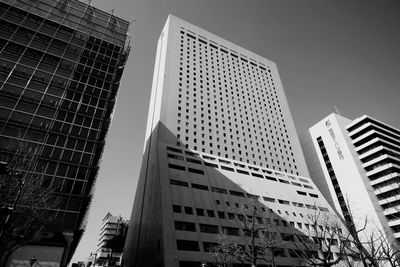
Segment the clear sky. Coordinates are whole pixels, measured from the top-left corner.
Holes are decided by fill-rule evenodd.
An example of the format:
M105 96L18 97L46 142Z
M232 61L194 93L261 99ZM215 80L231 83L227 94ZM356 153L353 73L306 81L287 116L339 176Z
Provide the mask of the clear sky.
M92 5L106 11L114 10L114 14L126 19L135 18L133 29L131 53L124 72L115 111L94 193L86 231L76 252L72 262L87 258L90 252L96 250L101 222L108 211L129 219L134 198L141 160L157 40L168 15L172 14L273 61L276 62L297 130L299 134L335 110L335 104L342 115L351 119L367 114L400 129L400 1L394 0L347 1L341 0L208 0L93 0Z

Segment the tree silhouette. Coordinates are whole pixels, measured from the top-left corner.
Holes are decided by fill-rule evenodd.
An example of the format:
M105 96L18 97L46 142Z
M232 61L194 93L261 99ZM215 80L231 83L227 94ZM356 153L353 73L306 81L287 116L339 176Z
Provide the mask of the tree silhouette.
M243 237L228 237L227 233L224 233L217 238L217 244L212 251L215 263L219 266L227 266L234 262L240 262L243 264L249 263L254 266L256 266L261 263L276 266L275 258L282 250L284 243L275 229L273 225L267 217L264 223L260 209L256 203L256 199L250 197L247 203L242 204L238 211L234 213L236 222L241 225L244 235Z
M38 172L40 168L37 158L40 150L40 146L27 143L28 142L21 142L9 144L6 151L1 151L0 158L3 167L0 176L0 266L4 266L9 256L16 250L37 238L41 231L55 219L49 215L49 210L57 208L58 202L54 194L54 189L43 183L43 175Z

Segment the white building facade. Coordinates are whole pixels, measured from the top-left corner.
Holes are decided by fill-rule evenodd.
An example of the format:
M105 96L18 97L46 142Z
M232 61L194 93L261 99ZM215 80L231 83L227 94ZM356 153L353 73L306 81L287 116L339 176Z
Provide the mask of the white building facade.
M100 231L96 254L94 254L93 266L120 266L122 257L122 251L118 249L112 248L110 247L109 240L117 237L119 238L118 242L126 237L127 232L129 224L129 221L125 220L120 216L114 216L109 212L103 219L102 225Z
M273 221L279 235L285 237L296 234L307 235L310 231L310 218L317 213L335 217L334 211L308 176L307 168L275 63L173 16L169 16L158 43L143 159L123 259L123 266L171 266L190 267L212 262L210 250L216 243L219 234L225 233L246 245L246 232L234 218L244 204L248 204L249 197L255 199L260 212L259 225ZM294 254L295 246L283 246L277 256L278 266L298 266L301 260Z
M355 228L362 229L367 219L367 229L361 233L362 240L367 241L373 234L377 237L383 235L391 244L396 238L399 242L400 234L400 193L399 188L400 174L400 131L384 123L365 115L352 121L337 114L331 114L310 128L308 132L302 135L300 139L302 144L311 176L328 201L341 213L344 219L349 220L348 213L353 215Z

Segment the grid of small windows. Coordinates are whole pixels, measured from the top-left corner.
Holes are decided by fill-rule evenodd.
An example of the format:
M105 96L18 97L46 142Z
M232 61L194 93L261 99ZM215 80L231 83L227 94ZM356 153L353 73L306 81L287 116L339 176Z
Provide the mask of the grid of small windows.
M178 144L185 145L192 149L290 173L298 174L297 168L287 130L274 75L270 68L247 57L214 42L196 35L181 28L179 40L179 80L177 114L177 132Z
M309 185L309 180L304 177L297 177L288 174L254 166L246 164L228 160L225 158L219 158L204 154L201 152L194 152L187 150L183 150L178 147L167 146L167 156L169 159L173 159L169 165L170 168L181 170L186 170L187 167L179 165L179 161L196 163L195 164L213 168L219 168L233 172L248 175L262 179L266 179L270 181L273 181L305 188L313 190L313 186ZM205 175L204 171L194 168L188 168L189 172L201 174ZM197 159L191 158L192 157L197 157ZM251 172L247 171L246 169L250 170ZM211 163L210 161L214 162L216 163Z
M18 139L24 140L41 149L41 154L39 160L40 172L44 173L44 184L57 188L61 196L59 216L63 217L63 227L74 228L79 224L80 213L86 211L87 198L97 171L96 167L104 144L100 141L104 139L110 122L109 118L114 105L114 100L117 88L114 84L118 79L117 70L122 52L122 48L58 23L11 6L5 3L0 3L0 151L7 150L8 145Z
M175 216L180 219L174 220L175 231L198 232L216 235L223 232L227 235L234 236L250 236L250 230L240 227L238 229L236 222L234 226L229 223L245 220L245 215L240 210L229 209L229 211L224 211L220 210L216 211L211 210L207 210L208 217L209 217L215 218L211 224L209 223L197 222L196 217L202 217L206 215L204 209L186 206L182 210L182 206L174 204L173 209L174 214L183 213L190 216ZM292 213L294 217L288 218L290 212L284 211L287 216L283 217L271 211L264 210L255 217L255 223L258 225L267 225L273 234L281 236L282 240L288 242L297 242L296 239L301 238L308 238L305 236L309 235L313 236L317 228L322 231L325 229L329 231L327 226L316 224L309 224L313 213L307 214L307 216L303 216L301 212L299 218L294 211ZM293 230L298 228L302 233L288 233L288 228ZM333 245L338 245L338 239L329 240L333 242ZM342 228L338 227L337 230L342 234ZM277 213L281 214L282 213L279 209ZM214 214L219 214L217 219ZM255 232L257 238L258 236L258 232ZM252 215L247 215L249 219ZM187 249L182 249L178 248L178 250L185 250ZM196 214L192 211L196 210ZM210 216L210 212L212 212L212 216ZM194 251L198 251L197 247Z

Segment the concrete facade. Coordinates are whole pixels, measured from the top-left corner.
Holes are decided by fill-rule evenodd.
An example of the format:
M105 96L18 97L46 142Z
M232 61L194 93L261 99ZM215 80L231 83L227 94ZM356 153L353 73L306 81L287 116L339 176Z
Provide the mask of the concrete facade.
M310 219L316 212L335 218L335 213L310 179L290 112L275 63L182 20L170 15L162 32L158 43L141 172L135 197L123 259L123 266L199 266L203 263L212 262L210 248L216 241L219 234L226 233L246 244L248 238L239 223L233 218L242 205L248 205L249 198L254 198L260 213L260 225L266 225L272 221L280 235L309 234ZM301 265L299 258L293 255L294 245L282 246L278 259L278 266L290 266Z

